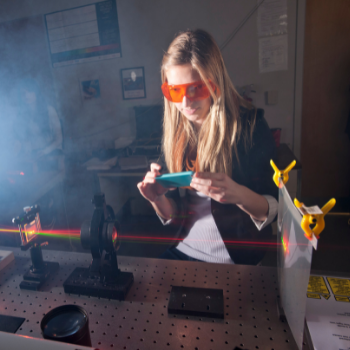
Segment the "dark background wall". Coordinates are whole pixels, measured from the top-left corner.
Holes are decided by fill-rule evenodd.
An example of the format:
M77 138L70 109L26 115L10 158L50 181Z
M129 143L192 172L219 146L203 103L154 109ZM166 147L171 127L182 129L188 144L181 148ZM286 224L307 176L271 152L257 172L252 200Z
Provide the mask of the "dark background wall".
M303 165L302 178L302 195L309 197L348 197L350 193L350 140L345 131L350 112L350 2L346 0L331 1L323 0L307 0L306 5L305 32L304 65L302 119L301 160Z

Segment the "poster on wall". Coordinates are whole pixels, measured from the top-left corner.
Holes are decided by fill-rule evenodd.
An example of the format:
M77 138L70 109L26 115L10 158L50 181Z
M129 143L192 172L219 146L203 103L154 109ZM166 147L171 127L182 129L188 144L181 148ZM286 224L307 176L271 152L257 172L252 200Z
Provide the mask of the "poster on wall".
M273 72L273 71L288 70L288 44L287 35L282 35L280 36L272 36L264 38L259 38L259 69L260 73Z
M108 0L89 5L66 10L52 13L44 15L52 63L53 67L58 67L81 63L121 57L121 52L120 33L118 21L117 8L115 0Z
M100 98L100 87L99 80L97 79L92 79L94 80L89 80L81 81L80 84L82 99L84 101L94 100Z
M123 99L131 99L146 98L145 82L144 75L144 67L137 67L135 68L121 69L121 77L122 83Z
M258 37L266 36L287 34L287 21L288 17L287 10L287 0L266 0L259 6L257 15Z

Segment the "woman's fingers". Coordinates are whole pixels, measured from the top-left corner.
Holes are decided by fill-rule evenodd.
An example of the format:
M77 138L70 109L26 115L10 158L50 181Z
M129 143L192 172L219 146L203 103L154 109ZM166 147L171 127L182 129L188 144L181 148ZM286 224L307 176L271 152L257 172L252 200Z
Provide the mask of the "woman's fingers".
M156 163L151 163L150 168L151 168L151 172L153 173L157 173L155 174L160 175L160 172L162 168L162 166Z
M195 184L205 186L218 187L222 187L225 181L227 175L220 173L198 172L193 176L191 185L192 187L192 183Z
M193 178L191 182L191 187L193 184L196 185L200 186L215 187L222 187L220 186L224 183L221 181L210 179Z
M199 184L191 184L191 186L200 192L201 192L208 195L211 194L215 194L224 192L225 190L221 187L208 186Z
M145 176L142 182L138 183L137 186L140 192L147 200L151 201L155 198L167 192L169 190L164 188L159 184L157 183L156 178L156 177L160 175L160 172L162 168L163 167L158 164L154 163L152 163L150 167L151 167L151 171L148 171Z
M195 184L193 186L192 184L190 185L198 191L204 194L209 197L210 197L219 202L221 202L223 203L227 201L226 198L227 195L226 190L225 188L219 187L207 186Z
M155 183L155 180L157 175L155 173L149 172L148 172L145 177L143 181L149 182L151 183Z
M145 177L145 179L143 181L144 183L155 184L156 182L155 178L149 177Z

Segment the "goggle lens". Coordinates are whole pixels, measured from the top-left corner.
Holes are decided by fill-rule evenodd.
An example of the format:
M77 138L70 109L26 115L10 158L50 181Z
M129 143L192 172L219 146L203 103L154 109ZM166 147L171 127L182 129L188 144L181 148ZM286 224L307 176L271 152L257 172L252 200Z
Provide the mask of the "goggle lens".
M195 83L176 85L170 85L166 82L161 86L163 94L169 101L178 103L182 101L184 96L185 96L192 101L196 101L208 98L210 96L210 92L208 88L204 82L200 81ZM216 86L210 82L211 85L214 91Z

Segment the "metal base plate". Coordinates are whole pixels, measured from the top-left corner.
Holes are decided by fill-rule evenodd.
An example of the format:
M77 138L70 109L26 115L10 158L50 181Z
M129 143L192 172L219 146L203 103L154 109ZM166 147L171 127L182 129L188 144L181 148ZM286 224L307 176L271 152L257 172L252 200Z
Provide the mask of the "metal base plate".
M47 279L59 269L59 263L55 262L46 262L45 261L43 270L39 272L33 270L33 267L29 268L31 269L25 273L23 277L23 281L20 284L20 289L38 291L42 286Z
M89 272L90 272L89 268L81 268L77 267L71 274L64 283L63 285L65 293L69 293L74 294L111 299L116 300L124 300L133 282L133 274L129 272L120 272L116 283L105 283L100 281L99 277L92 278Z
M19 284L31 263L29 252L24 252L14 248L15 262L0 272L0 314L27 318L17 332L19 335L42 338L40 323L44 315L52 309L61 305L74 304L81 306L88 312L91 341L93 346L100 349L109 349L144 350L148 349L185 350L217 350L232 350L236 347L243 349L278 350L298 350L287 323L280 321L276 308L276 298L278 294L277 270L273 268L254 266L215 264L186 261L178 261L118 256L118 267L123 272L131 272L134 276L134 281L124 301L64 293L63 283L76 267L87 266L91 263L91 253L62 252L43 249L44 261L56 261L60 263L60 269L45 282L40 292L19 290ZM223 289L225 319L168 314L167 309L172 285L197 288ZM309 350L306 344L302 350Z
M217 289L194 288L174 286L172 288L168 305L168 312L171 314L176 314L192 316L198 316L224 319L224 310L223 289Z

